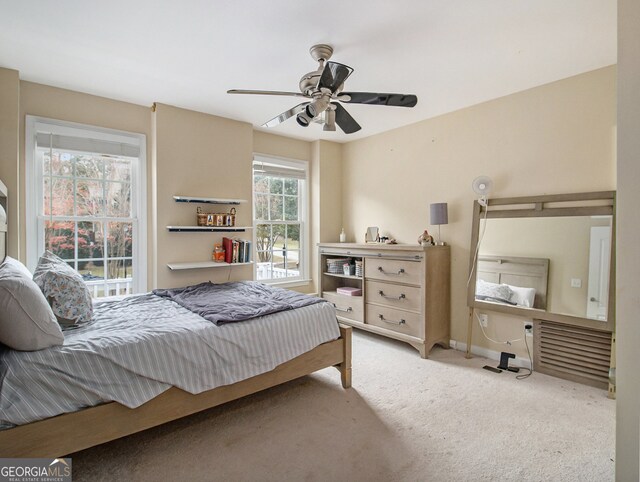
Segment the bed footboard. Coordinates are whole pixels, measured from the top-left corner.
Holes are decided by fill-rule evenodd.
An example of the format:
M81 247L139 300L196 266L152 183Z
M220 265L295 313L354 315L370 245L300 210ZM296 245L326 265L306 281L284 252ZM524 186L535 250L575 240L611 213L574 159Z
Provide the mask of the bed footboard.
M115 402L109 403L0 431L0 457L59 457L132 434L245 396L272 387L334 365L340 372L343 387L348 388L351 384L351 327L340 326L341 338L321 345L308 352L280 365L271 371L233 384L219 387L199 394L193 395L174 387L134 410Z
M352 339L352 327L344 325L340 325L341 338L343 341L343 361L335 367L341 372L341 381L343 388L350 388L352 380L351 381L352 373L351 364L352 352L351 354L352 346L351 347Z

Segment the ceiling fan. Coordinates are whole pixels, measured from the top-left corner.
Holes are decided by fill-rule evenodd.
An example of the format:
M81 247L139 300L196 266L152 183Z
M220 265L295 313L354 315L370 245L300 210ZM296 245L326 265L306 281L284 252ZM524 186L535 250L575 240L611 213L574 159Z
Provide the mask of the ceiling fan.
M344 64L328 61L333 53L333 48L325 44L311 46L310 53L312 58L319 63L318 69L303 75L299 83L300 92L290 92L234 89L226 91L230 94L246 94L292 96L310 99L295 106L264 123L262 127L273 127L294 116L300 126L308 127L311 122L324 123L323 131L336 131L336 123L347 135L356 132L362 128L339 102L404 107L414 107L417 102L417 96L408 94L357 92L347 92L343 91L345 81L352 73L354 69Z

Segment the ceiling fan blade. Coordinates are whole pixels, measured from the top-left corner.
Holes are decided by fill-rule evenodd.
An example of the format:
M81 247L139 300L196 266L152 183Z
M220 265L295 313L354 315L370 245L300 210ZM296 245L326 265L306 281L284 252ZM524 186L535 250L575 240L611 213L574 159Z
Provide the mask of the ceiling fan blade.
M340 104L332 102L335 107L335 122L346 134L350 134L358 131L362 128L349 113Z
M309 102L303 102L282 113L268 121L263 124L262 127L273 127L285 121L291 117L296 115L304 111L305 106L309 104Z
M301 93L292 92L272 91L252 90L232 89L227 91L228 94L243 94L266 95L289 96L304 97L308 97Z
M417 96L408 94L382 93L354 92L343 92L337 97L340 102L379 105L383 105L405 107L414 107L417 103Z
M326 88L330 89L332 93L336 91L352 73L354 69L346 65L329 61L325 66L317 86L319 88Z

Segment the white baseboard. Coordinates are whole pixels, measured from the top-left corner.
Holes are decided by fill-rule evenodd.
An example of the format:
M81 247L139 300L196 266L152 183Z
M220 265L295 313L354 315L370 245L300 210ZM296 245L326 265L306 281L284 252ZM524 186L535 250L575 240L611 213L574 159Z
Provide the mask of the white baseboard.
M471 347L471 353L474 355L483 357L492 360L500 361L500 352L486 348L473 345ZM528 358L517 357L510 360L510 365L532 369L531 364ZM458 351L466 352L466 343L454 340L450 340L450 347Z

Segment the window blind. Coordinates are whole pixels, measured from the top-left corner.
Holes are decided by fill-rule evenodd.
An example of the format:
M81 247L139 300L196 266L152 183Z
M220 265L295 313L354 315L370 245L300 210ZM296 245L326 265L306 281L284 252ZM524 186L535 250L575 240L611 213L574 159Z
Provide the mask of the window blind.
M36 135L36 144L38 148L51 148L63 150L90 153L97 153L105 155L124 157L134 157L136 158L140 156L140 149L139 145L96 139L53 134L39 131Z
M255 160L253 164L254 173L260 175L277 177L281 177L305 180L306 178L306 170L287 166L266 164Z

